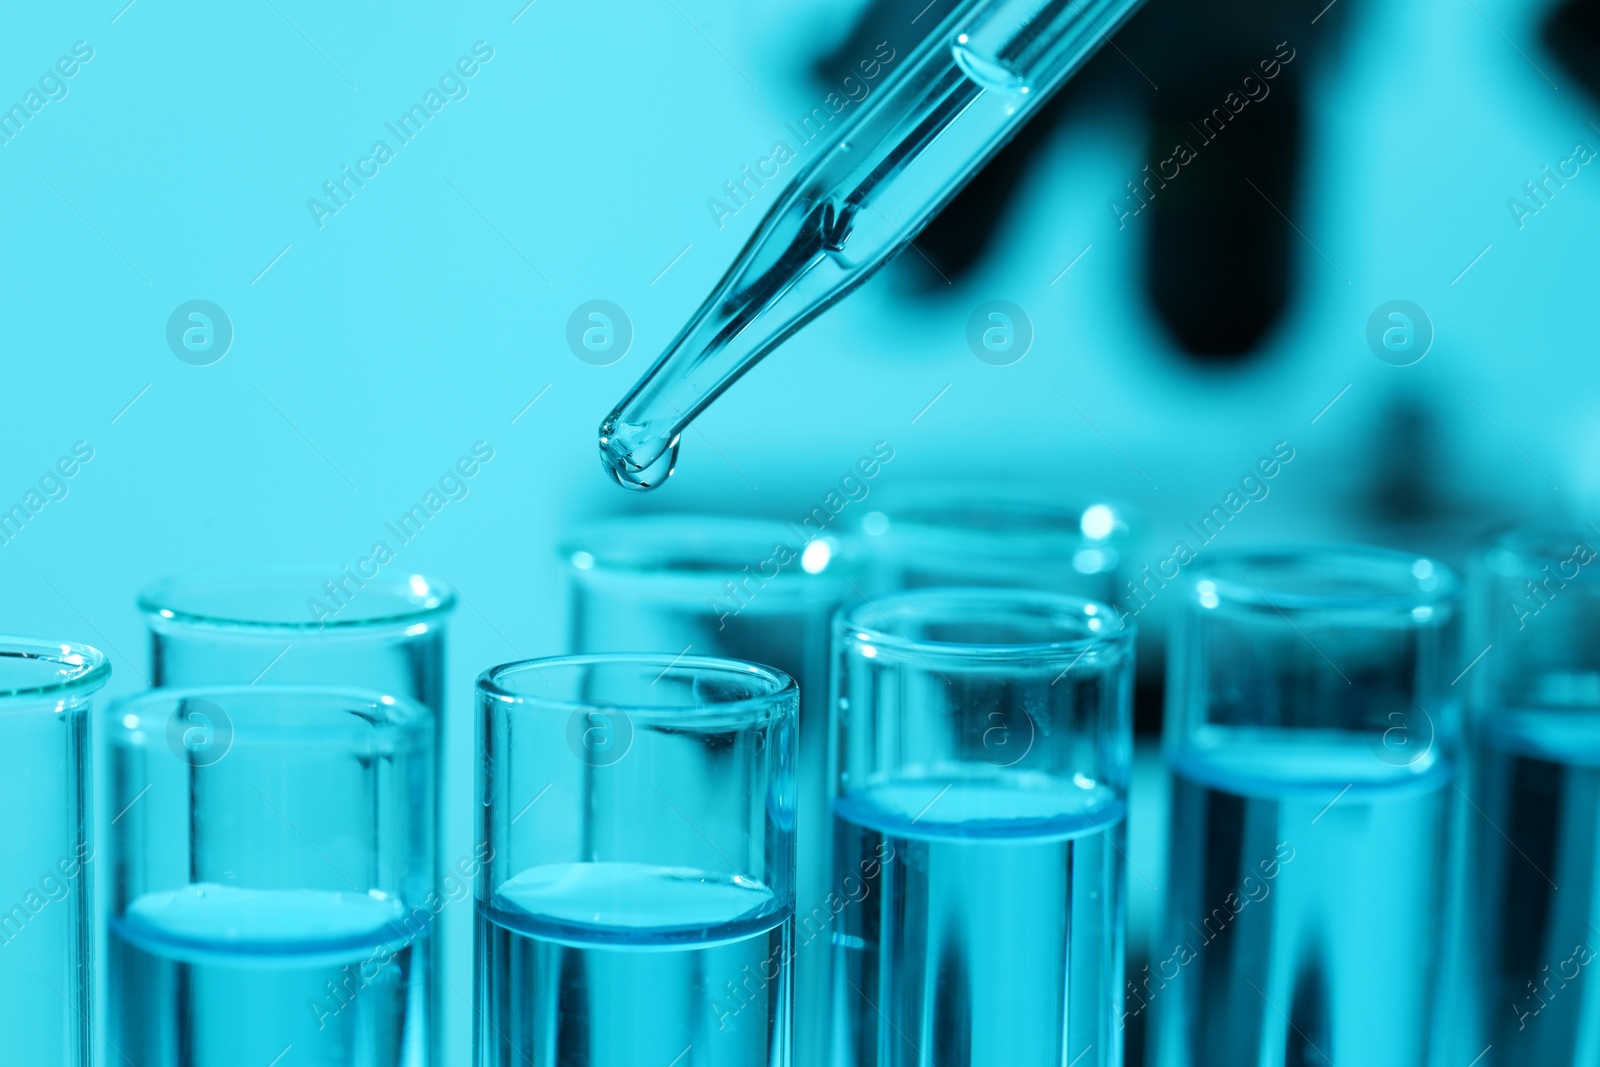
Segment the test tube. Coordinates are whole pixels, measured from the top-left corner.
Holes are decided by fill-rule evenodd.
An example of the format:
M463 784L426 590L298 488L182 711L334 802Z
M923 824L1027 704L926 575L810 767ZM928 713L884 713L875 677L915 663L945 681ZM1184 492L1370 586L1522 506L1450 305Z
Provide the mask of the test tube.
M417 702L433 713L435 776L446 796L446 722L443 684L446 624L456 605L455 593L446 585L414 573L353 570L349 566L325 572L303 567L272 566L198 572L164 580L145 589L137 601L150 633L151 681L156 688L246 684L296 684L364 688ZM461 1005L437 974L428 975L434 1008L434 1056L443 1059L447 1025ZM434 960L449 961L453 944L465 947L465 924L457 930L452 908L433 935ZM440 889L454 877L441 850L435 858ZM442 808L433 829L437 849L444 849L447 836ZM194 745L202 745L212 725L197 722L192 725Z
M1452 688L1460 617L1458 581L1443 564L1412 554L1361 546L1219 553L1199 563L1175 608L1169 659L1165 750L1173 777L1164 936L1127 989L1127 1015L1154 1012L1153 1063L1161 1067L1209 1067L1214 1064L1329 1063L1414 1067L1438 1062L1443 944L1448 900L1448 846L1459 714Z
M1481 556L1474 572L1474 637L1465 654L1480 657L1466 678L1471 687L1468 722L1470 805L1464 813L1466 921L1462 925L1468 973L1456 1018L1461 1028L1455 1053L1481 1057L1479 1067L1574 1067L1600 1058L1600 983L1590 974L1600 946L1600 692L1600 539L1592 529L1525 528L1500 533Z
M432 888L433 721L430 711L407 700L364 690L262 685L153 690L113 706L110 722L111 861L109 1045L131 1067L226 1067L282 1061L314 1067L418 1067L428 1062L429 1006L425 986L433 921L441 907Z
M917 1067L928 1064L1005 1067L1027 1064L1120 1065L1124 908L1124 824L1130 756L1133 631L1108 606L1077 598L1027 591L931 589L902 593L840 613L835 625L835 874L840 931L834 938L833 1062L844 1067Z
M667 515L604 520L576 530L562 548L570 582L570 649L582 653L640 651L701 654L769 664L796 679L799 685L797 932L793 965L795 992L795 1060L799 1067L827 1067L825 1034L828 988L827 961L833 914L828 909L831 819L827 743L828 647L832 614L841 603L859 600L866 567L852 544L811 525L707 515Z
M1041 589L1115 604L1137 522L1128 506L1095 496L1049 495L1030 490L940 482L886 490L862 520L861 529L872 560L873 585L878 591L928 587L970 586Z
M152 682L156 687L266 683L355 686L412 698L442 717L442 684L445 623L455 606L455 594L444 585L418 575L361 577L343 569L328 574L308 569L272 567L196 573L162 581L145 589L138 600L151 635Z
M86 646L19 638L0 638L0 812L5 813L0 833L0 1003L4 1003L6 1061L84 1067L91 1062L92 918L90 863L96 858L89 839L89 800L92 783L89 709L93 696L106 683L111 669L101 652Z
M726 659L648 654L573 656L507 664L478 678L482 873L478 881L477 1062L481 1067L556 1063L568 1067L789 1067L791 1043L796 685L774 669Z

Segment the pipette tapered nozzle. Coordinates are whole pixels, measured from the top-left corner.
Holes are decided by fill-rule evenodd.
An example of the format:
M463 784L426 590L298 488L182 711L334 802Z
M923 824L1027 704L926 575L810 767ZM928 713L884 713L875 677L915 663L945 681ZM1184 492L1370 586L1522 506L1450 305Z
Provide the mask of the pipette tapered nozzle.
M876 94L784 187L726 274L666 350L600 428L602 463L619 486L638 492L658 487L674 470L679 434L695 417L769 352L862 284L902 249L1056 87L1136 8L1141 0L960 0L887 86Z

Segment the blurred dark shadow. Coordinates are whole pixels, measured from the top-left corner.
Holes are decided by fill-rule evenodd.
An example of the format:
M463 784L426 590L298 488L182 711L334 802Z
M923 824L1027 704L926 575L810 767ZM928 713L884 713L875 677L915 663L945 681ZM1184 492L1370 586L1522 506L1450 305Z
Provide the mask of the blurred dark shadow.
M1567 0L1554 9L1544 25L1544 44L1591 97L1600 97L1600 0Z
M1327 0L1283 3L1270 0L1150 0L1066 88L1062 90L930 225L915 245L935 270L914 273L926 294L956 284L982 265L1016 200L1021 181L1070 109L1117 101L1122 112L1132 101L1143 127L1145 169L1130 176L1127 188L1107 191L1124 199L1123 225L1146 227L1141 275L1144 298L1178 350L1200 365L1235 364L1251 355L1282 317L1292 298L1299 239L1288 220L1295 217L1307 136L1306 82L1315 65L1333 56L1358 0L1343 0L1318 13ZM908 50L938 23L943 3L919 14L926 0L873 0L847 37L817 64L818 77L834 81L880 40ZM1179 145L1190 146L1194 157L1183 166L1171 162Z

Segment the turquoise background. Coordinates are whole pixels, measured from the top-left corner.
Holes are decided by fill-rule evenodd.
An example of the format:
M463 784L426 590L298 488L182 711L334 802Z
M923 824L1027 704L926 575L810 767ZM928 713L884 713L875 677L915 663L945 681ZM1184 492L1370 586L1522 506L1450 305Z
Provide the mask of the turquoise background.
M453 856L469 849L470 678L489 664L562 650L564 597L553 548L565 527L591 514L670 506L801 516L878 440L897 450L882 479L1010 475L1047 488L1085 488L1129 499L1146 512L1150 564L1279 440L1292 443L1298 458L1238 523L1238 542L1284 537L1396 539L1396 532L1350 504L1358 486L1383 468L1419 463L1465 518L1411 542L1453 557L1483 517L1559 513L1594 519L1600 480L1593 303L1600 168L1587 166L1520 230L1507 202L1581 141L1600 149L1600 111L1540 48L1533 27L1547 4L1492 0L1360 4L1354 35L1318 66L1309 185L1289 212L1300 232L1297 302L1261 358L1236 374L1205 374L1176 359L1132 291L1141 220L1120 229L1106 205L1149 160L1117 101L1077 103L978 278L913 302L908 283L930 268L913 252L737 386L686 436L678 474L656 500L626 497L601 475L593 430L714 283L756 221L754 209L718 224L706 202L826 95L809 62L841 37L856 6L846 0L766 6L723 0L608 0L331 6L282 0L219 4L113 1L7 7L0 15L0 108L19 101L81 40L94 56L0 148L0 441L0 509L17 503L81 440L94 456L0 551L0 631L86 641L111 654L116 694L140 688L147 654L133 594L151 579L192 568L265 562L352 563L480 440L495 455L394 563L449 580L464 598L452 634ZM320 228L306 202L370 147L479 41L494 57ZM1364 335L1373 308L1403 297L1426 309L1437 335L1424 361L1401 369L1373 358ZM1029 356L1009 368L976 360L964 340L971 310L993 298L1023 306L1036 329ZM604 368L577 359L564 340L573 309L597 298L625 308L635 335L627 356ZM209 367L182 362L166 343L169 316L192 299L217 303L232 321L232 347ZM1426 458L1387 448L1387 420L1404 400L1436 412L1440 450ZM466 1014L459 1004L451 1040L466 1055ZM471 968L461 955L448 974L468 994ZM1318 27L1308 24L1294 47L1316 55Z

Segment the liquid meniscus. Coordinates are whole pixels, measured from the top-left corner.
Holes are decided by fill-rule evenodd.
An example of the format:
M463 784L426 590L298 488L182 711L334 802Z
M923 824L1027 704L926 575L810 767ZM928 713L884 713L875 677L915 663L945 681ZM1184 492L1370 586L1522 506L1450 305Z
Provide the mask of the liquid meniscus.
M928 1063L982 1067L1073 1063L1078 1067L1105 1067L1122 1062L1120 1032L1114 1026L1122 976L1121 905L1124 804L1104 788L1015 788L999 783L916 780L866 788L835 801L836 868L846 889L860 881L837 922L831 1062L846 1067L922 1067Z
M424 1062L427 1039L424 1005L429 931L425 911L408 915L398 901L370 894L316 890L260 890L212 884L197 884L139 896L110 925L112 1044L133 1067L222 1067L271 1062L291 1048L294 1063L323 1067L385 1067Z
M545 1063L576 1067L632 1067L654 1063L676 1067L788 1067L792 909L780 907L769 888L734 877L629 862L542 864L504 881L479 910L482 994L477 1063L505 1067Z

